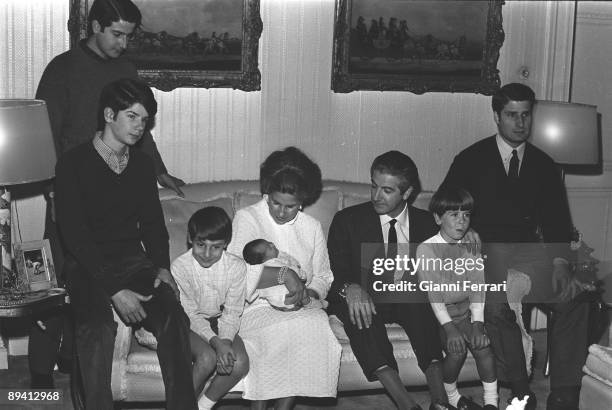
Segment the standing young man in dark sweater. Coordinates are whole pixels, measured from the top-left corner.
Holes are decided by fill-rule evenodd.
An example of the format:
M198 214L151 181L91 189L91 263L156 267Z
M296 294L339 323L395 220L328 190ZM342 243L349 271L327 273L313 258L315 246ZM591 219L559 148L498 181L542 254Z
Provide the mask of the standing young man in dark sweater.
M37 89L36 98L46 101L58 156L70 149L92 139L96 129L96 115L100 92L105 85L122 78L137 78L138 74L134 65L122 55L127 47L128 39L141 24L141 12L130 0L94 0L88 16L88 38L80 41L76 47L55 57L46 67ZM70 354L72 349L72 322L61 311L51 312L42 317L37 318L39 325L32 325L29 341L29 361L32 388L53 388L52 373L62 335L63 339L60 355L60 370L69 369ZM147 131L135 146L153 159L157 180L162 186L172 189L182 196L181 186L184 182L168 173L151 134ZM63 251L58 240L54 217L54 193L51 185L45 196L48 202L44 237L50 240L53 256L58 273L59 284L63 285Z
M533 90L523 84L512 83L504 86L492 96L493 118L497 126L497 134L474 143L456 156L448 172L445 182L462 187L471 193L476 201L471 224L483 239L483 251L487 256L485 267L486 280L490 283L501 283L506 280L508 269L514 268L530 276L532 292L523 299L541 305L555 313L555 320L550 325L550 378L551 392L547 400L547 410L577 410L582 369L587 353L588 304L573 296L583 287L570 276L568 262L570 247L572 223L564 185L556 165L548 155L528 142L531 129L531 118L535 97ZM530 395L526 410L536 409L535 396L530 392L520 331L505 292L489 292L486 297L485 324L498 364L498 374L505 374L515 396ZM554 292L558 283L561 292Z
M58 226L66 251L65 272L76 324L76 343L85 394L86 409L113 409L110 381L113 351L117 325L113 319L111 303L126 324L141 324L155 335L158 341L157 351L166 389L167 409L183 410L197 409L191 374L191 359L189 341L189 321L178 301L178 288L169 271L169 252L168 237L158 196L154 168L151 159L140 151L131 149L140 139L156 113L157 105L150 88L138 80L124 79L108 84L102 91L98 112L98 131L93 140L72 149L60 158L56 167L56 193Z
M101 90L108 84L122 78L138 78L136 67L123 54L128 45L128 40L141 23L141 13L131 0L94 0L88 16L88 38L82 40L72 49L55 57L46 67L37 89L36 98L46 100L57 151L60 154L92 138L95 131L97 105ZM185 183L181 180L169 175L150 132L146 131L142 138L135 146L150 156L154 162L156 175L160 184L181 194L180 186Z

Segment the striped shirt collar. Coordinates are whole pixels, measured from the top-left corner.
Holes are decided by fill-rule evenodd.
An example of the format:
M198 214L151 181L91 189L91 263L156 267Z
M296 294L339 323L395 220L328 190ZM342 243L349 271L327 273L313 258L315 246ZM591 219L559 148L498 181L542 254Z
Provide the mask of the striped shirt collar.
M106 144L105 144L101 138L101 133L97 132L93 140L93 144L95 149L112 171L116 173L116 174L120 174L124 171L128 164L129 158L129 148L128 146L123 154L118 154L111 148Z

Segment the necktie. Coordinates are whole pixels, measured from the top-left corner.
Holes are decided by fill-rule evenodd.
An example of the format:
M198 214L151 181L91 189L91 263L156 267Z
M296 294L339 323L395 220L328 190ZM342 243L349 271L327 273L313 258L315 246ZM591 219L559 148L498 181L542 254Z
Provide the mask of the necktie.
M397 255L397 234L395 226L397 220L392 218L389 222L390 227L389 228L387 244L387 249L386 258L395 260ZM386 283L394 283L396 269L394 268L386 271L383 280Z
M395 225L397 221L396 219L392 219L388 222L390 226L388 234L388 239L387 256L386 254L387 259L395 259L397 254L397 235Z
M519 175L519 160L516 149L515 148L512 152L512 157L510 160L508 173L508 177L512 180L517 180Z

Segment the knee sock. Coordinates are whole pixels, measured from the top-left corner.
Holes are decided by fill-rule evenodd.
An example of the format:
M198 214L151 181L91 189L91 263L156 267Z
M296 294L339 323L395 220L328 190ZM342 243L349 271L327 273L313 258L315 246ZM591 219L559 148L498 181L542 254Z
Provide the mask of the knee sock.
M455 407L456 407L459 400L461 396L460 395L457 389L457 385L455 380L455 382L448 384L449 383L444 383L444 387L446 391L448 398L449 404L450 404Z
M491 382L482 382L483 387L484 391L483 398L484 406L489 404L493 405L497 407L498 405L498 399L497 380Z
M201 410L211 410L216 403L216 402L211 400L203 393L198 400L198 409Z

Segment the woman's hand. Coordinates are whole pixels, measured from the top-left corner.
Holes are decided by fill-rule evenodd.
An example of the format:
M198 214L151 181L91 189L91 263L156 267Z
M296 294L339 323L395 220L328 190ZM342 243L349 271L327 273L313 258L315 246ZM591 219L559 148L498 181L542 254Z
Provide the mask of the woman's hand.
M304 306L308 305L313 299L317 299L316 300L320 299L319 295L316 291L307 288L301 303L303 307Z
M305 285L300 279L296 272L291 269L287 268L285 274L284 283L287 288L289 292L285 297L284 303L288 305L290 304L294 304L297 306L302 306L302 301L306 295L305 293L306 291Z

